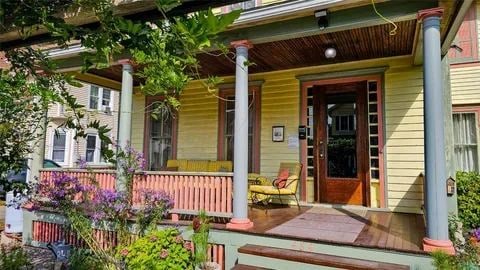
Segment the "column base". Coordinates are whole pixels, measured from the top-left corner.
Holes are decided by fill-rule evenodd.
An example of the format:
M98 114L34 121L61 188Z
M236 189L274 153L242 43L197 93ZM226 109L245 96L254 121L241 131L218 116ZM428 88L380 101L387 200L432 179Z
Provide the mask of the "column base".
M455 249L452 242L449 240L438 240L430 239L424 236L423 241L423 250L428 252L439 251L439 250L451 255L455 255Z
M229 223L226 224L226 228L229 229L241 230L245 230L249 229L253 227L253 222L248 219L249 218L242 219L232 218Z

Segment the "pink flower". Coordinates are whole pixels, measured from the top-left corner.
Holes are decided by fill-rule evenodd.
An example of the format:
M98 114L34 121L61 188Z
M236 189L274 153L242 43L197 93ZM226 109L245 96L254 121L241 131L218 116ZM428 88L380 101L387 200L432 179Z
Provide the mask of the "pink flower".
M168 257L169 253L168 250L164 249L161 250L163 251L161 251L159 256L161 257L159 258L166 259L164 258Z
M183 240L182 236L178 235L177 237L176 235L175 242L178 243L182 243L183 241Z
M157 236L152 235L151 237L150 235L150 241L154 242L158 239Z
M184 242L183 247L188 250L192 251L193 249L192 243L190 242Z
M120 252L121 255L123 256L127 256L129 252L128 249L124 248L126 249L122 249Z

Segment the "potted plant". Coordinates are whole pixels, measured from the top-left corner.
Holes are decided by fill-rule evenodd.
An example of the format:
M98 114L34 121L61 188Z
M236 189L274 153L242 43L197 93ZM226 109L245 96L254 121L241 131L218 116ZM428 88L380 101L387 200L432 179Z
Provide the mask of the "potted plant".
M194 248L194 264L196 270L220 270L220 266L218 263L209 261L208 251L209 245L208 243L210 226L210 220L205 211L201 210L198 215L198 216L193 219L192 225L193 231L192 240Z

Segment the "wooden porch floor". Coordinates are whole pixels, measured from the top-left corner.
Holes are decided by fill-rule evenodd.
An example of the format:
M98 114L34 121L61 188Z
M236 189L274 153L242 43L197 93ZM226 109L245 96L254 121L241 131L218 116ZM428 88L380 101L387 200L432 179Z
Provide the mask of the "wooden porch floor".
M249 209L249 217L254 223L254 227L246 231L253 234L278 236L283 238L296 239L315 242L366 247L400 251L414 253L424 253L422 249L422 240L425 235L425 227L422 215L417 214L397 213L367 210L333 209L339 212L332 214L332 208L318 206L312 207L301 207L300 212L297 207L280 206L276 205L269 208L266 214L265 209L255 206ZM215 228L228 230L224 225L217 224Z

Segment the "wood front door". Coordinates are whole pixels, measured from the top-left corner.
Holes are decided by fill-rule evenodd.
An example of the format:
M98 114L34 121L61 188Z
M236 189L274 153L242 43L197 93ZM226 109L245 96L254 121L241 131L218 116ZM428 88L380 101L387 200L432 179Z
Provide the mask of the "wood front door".
M360 82L315 86L313 90L314 114L314 156L315 200L319 202L337 204L366 205L366 193L368 157L367 122L367 109L366 105L367 85L366 81Z

